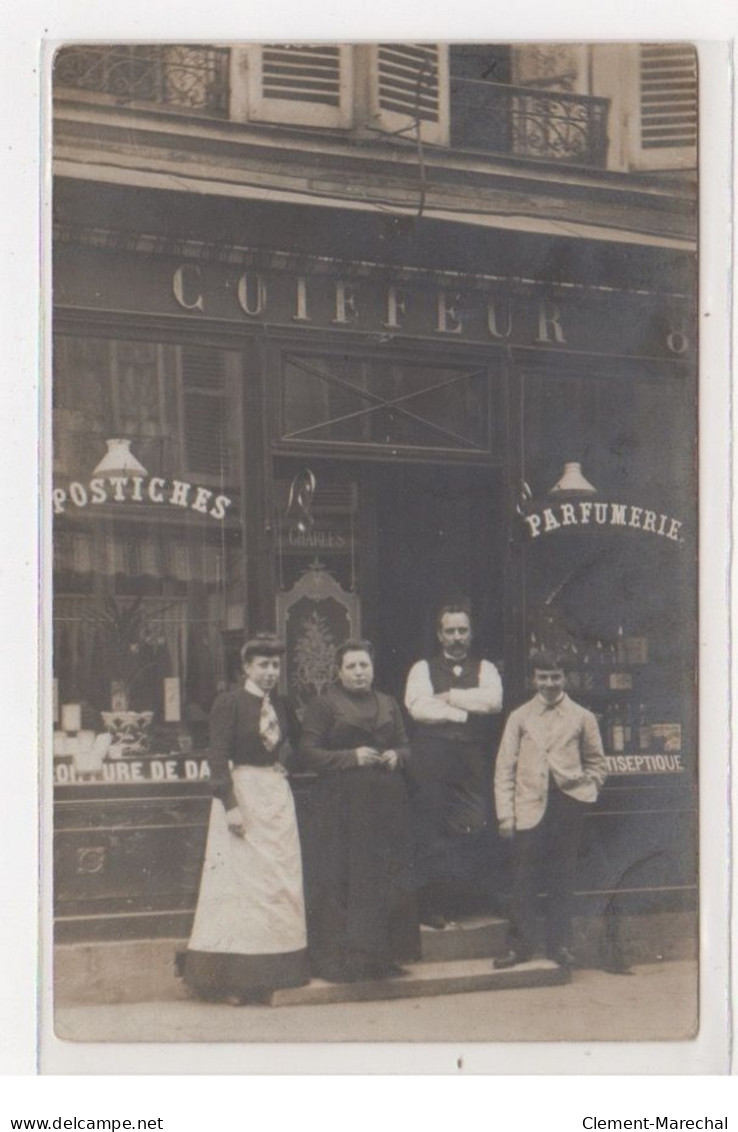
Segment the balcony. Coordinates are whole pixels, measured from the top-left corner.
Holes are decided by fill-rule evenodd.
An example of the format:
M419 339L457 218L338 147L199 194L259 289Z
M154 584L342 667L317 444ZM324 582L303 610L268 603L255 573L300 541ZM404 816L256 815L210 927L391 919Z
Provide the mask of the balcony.
M56 96L128 107L155 107L170 112L224 119L255 120L265 124L331 126L347 135L362 123L362 112L349 94L353 89L353 73L348 53L332 58L334 93L330 96L337 107L340 92L346 107L344 116L326 121L320 115L326 96L314 87L325 79L311 55L306 66L288 56L289 76L275 94L269 52L253 54L251 88L242 90L245 72L242 66L231 67L232 49L197 45L68 46L58 53L53 71ZM450 133L443 138L453 149L597 168L606 167L608 99L570 93L522 87L451 74L448 86ZM437 71L434 80L439 99L442 86ZM406 121L412 125L412 109L405 109ZM250 54L263 50L256 46L245 49ZM279 114L274 110L275 98L280 106Z
M608 99L556 91L549 91L454 77L451 81L450 101L451 121L451 144L454 148L598 168L605 168L607 156L607 133Z
M221 118L228 117L230 49L191 45L153 46L117 45L67 47L60 50L54 63L54 86L57 94L70 89L102 97L102 101L117 105L145 105Z

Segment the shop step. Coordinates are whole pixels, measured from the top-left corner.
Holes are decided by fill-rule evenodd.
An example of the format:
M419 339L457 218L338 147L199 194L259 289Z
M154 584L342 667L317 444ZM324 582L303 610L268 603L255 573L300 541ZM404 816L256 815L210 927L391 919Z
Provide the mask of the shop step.
M476 916L449 923L446 928L439 930L421 926L421 955L423 961L433 962L485 958L502 953L506 948L507 921L501 918L485 916Z
M549 960L537 959L506 970L494 970L491 959L454 960L439 962L423 962L406 966L407 975L388 979L369 980L351 983L332 983L322 980L312 980L307 986L274 992L270 999L270 1006L287 1006L376 1001L393 999L546 986L566 984L572 979L570 970L559 966Z

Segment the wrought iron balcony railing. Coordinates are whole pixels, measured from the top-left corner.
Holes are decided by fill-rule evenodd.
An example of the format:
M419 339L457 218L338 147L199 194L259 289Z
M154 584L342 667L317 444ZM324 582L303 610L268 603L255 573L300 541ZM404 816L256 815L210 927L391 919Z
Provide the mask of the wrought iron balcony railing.
M54 88L70 88L108 96L111 102L122 105L140 103L220 117L228 116L229 106L229 49L195 45L174 45L160 46L119 45L115 46L73 46L62 48L57 54L54 65Z
M455 148L603 168L606 162L608 99L515 86L452 76L450 82L451 145ZM62 47L55 58L54 79L57 94L80 91L101 96L111 104L148 106L215 117L230 116L230 49L200 45L131 45Z
M479 150L513 156L603 168L606 164L608 99L556 91L547 91L452 77L450 97L451 123L451 145L457 148Z

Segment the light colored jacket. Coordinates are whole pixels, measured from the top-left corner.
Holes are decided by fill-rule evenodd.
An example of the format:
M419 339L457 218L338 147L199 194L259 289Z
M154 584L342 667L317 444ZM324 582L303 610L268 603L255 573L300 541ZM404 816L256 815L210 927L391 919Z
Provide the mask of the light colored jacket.
M538 694L510 714L498 750L495 773L495 801L499 821L513 821L517 830L533 829L541 820L546 810L550 775L563 792L585 803L595 803L605 780L607 767L598 725L594 715L565 695L556 705L548 706Z

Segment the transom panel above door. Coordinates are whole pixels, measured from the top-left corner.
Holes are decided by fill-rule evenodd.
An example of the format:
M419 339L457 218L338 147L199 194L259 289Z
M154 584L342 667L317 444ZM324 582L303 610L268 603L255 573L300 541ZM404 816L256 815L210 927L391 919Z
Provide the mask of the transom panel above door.
M293 450L306 446L395 456L421 453L483 459L499 458L502 434L502 382L492 380L487 363L458 364L448 361L402 361L342 354L308 354L289 351L281 356L278 443Z

